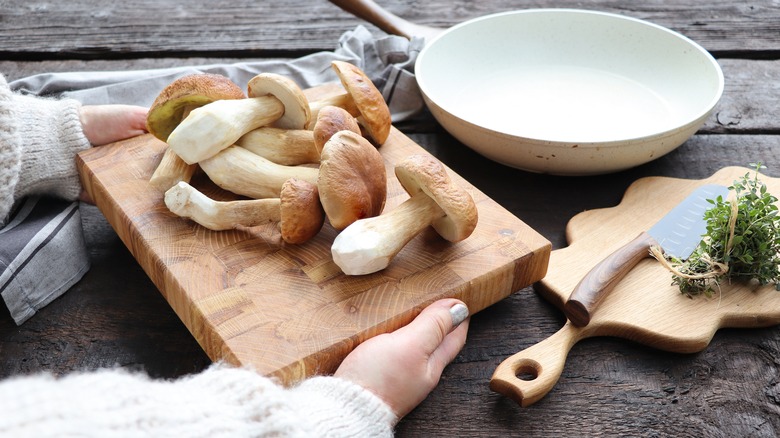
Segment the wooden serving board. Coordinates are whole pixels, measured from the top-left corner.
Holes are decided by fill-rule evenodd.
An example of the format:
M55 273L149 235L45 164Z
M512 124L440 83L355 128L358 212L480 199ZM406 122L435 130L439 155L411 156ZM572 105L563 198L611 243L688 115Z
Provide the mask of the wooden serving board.
M508 358L497 368L491 381L491 388L514 399L523 406L531 405L550 391L560 377L568 352L579 340L597 336L615 336L635 341L654 348L683 353L697 352L706 348L716 331L721 327L748 328L780 324L780 294L773 285L722 284L720 293L711 298L703 297L689 298L681 294L678 287L671 285L672 275L654 259L646 258L620 281L594 312L591 323L579 329L569 321L551 337ZM638 180L628 188L620 204L616 207L582 212L570 220L566 229L569 246L552 252L547 276L537 284L539 292L561 309L579 280L598 262L654 224L699 185L715 183L729 185L752 170L739 167L727 167L705 180L686 180L661 177L651 177ZM760 175L771 193L780 195L780 180Z
M150 135L146 135L81 152L78 163L84 186L113 228L211 359L255 367L259 371L289 384L310 375L333 372L351 349L370 337L393 330L411 321L427 304L444 297L455 297L465 301L473 314L544 277L552 245L530 227L449 169L455 181L467 188L478 206L479 226L469 238L456 244L448 243L429 229L412 240L384 271L364 276L345 276L332 261L330 247L337 233L328 223L313 240L297 246L282 243L276 224L230 231L210 231L169 212L163 202L163 195L147 184L167 145ZM386 212L409 197L394 177L394 164L410 154L428 153L393 127L389 140L379 148L385 162L389 179ZM203 178L192 183L216 198L230 198ZM333 88L323 87L306 92L313 99Z

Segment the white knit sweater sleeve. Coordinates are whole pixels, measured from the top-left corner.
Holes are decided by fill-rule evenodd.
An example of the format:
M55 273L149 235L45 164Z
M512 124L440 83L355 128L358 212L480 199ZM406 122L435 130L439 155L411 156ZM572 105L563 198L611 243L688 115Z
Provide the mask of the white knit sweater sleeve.
M286 389L251 370L216 364L201 373L175 380L154 380L145 375L115 369L73 374L58 378L43 374L7 379L0 384L0 436L68 437L134 437L138 436L177 437L393 437L392 427L396 420L389 407L376 396L355 384L335 377L314 377L291 389Z
M74 200L78 197L81 187L76 167L75 154L91 146L84 135L79 117L80 103L72 99L55 99L26 96L11 92L5 78L0 74L0 225L4 222L14 202L28 195L43 194Z

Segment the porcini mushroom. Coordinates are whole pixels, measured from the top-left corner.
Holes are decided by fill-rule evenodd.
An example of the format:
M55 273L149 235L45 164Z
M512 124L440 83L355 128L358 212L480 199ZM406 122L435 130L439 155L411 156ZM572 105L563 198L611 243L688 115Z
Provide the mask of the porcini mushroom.
M180 182L165 193L165 203L171 212L179 216L191 219L197 223L211 230L227 230L241 226L250 227L277 221L279 225L282 239L289 244L303 243L316 235L324 223L324 214L319 199L317 187L305 181L290 179L284 183L278 198L228 201L215 201L185 182Z
M368 136L379 145L383 144L388 138L392 122L390 112L386 102L381 93L363 71L352 64L341 61L332 61L332 66L339 78L346 92L318 100L310 103L312 117L316 118L317 113L325 106L330 105L344 108L354 116L366 130Z
M183 119L188 115L191 110L218 100L227 100L242 99L246 97L241 88L225 76L207 73L197 73L183 76L173 81L160 92L150 107L146 122L148 132L163 141L167 141L168 137Z
M341 232L334 241L331 252L335 263L348 275L362 275L377 272L387 267L391 261L409 241L428 226L432 226L444 239L456 243L470 236L476 226L478 217L476 205L469 193L452 182L444 167L438 160L426 154L408 156L395 167L395 173L400 183L411 197L391 211L379 216L356 221Z
M205 73L187 75L174 80L159 93L148 111L146 123L148 132L160 140L166 142L170 134L183 119L194 109L217 100L227 100L242 99L246 97L241 88L225 76ZM163 192L180 181L189 181L196 168L195 164L187 164L170 148L166 148L161 161L150 179L150 184Z
M200 161L199 165L213 183L224 189L234 193L252 198L261 198L278 197L283 184L290 178L302 179L313 184L317 183L319 171L316 167L280 165L236 145L227 148L210 158Z
M342 108L333 106L326 106L319 112L313 130L303 129L283 129L271 127L262 127L249 132L236 141L238 145L277 164L288 165L296 165L310 163L319 163L321 151L326 141L335 133L342 130L350 130L360 135L360 128L355 118Z
M343 229L356 220L379 215L385 205L387 190L386 170L382 156L370 142L360 135L350 131L340 131L332 136L325 144L322 151L319 171L318 186L321 200L329 222L337 230Z
M213 156L234 143L246 133L261 126L273 124L278 127L286 129L303 129L308 125L310 118L310 111L308 102L302 91L295 82L283 76L269 73L262 73L251 79L248 85L248 97L244 99L215 101L195 109L172 131L167 140L170 147L188 164L197 163Z

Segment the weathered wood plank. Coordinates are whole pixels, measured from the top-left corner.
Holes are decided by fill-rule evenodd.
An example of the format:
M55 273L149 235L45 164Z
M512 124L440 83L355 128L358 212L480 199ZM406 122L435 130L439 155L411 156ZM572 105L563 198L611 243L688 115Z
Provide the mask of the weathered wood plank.
M119 60L48 60L32 62L28 61L18 61L0 60L0 70L9 81L37 74L48 73L88 71L112 71L135 70L204 65L216 63L226 63L245 62L247 59L216 57L218 58L202 57L189 57L187 58L150 58ZM261 58L265 60L274 58Z
M719 63L723 70L725 82L724 93L722 98L713 114L705 124L701 131L710 133L775 134L780 134L780 76L780 61L752 61L733 59L719 59Z
M40 0L12 0L0 3L0 55L6 59L30 58L119 58L193 56L213 52L228 56L253 56L281 51L304 52L332 49L340 34L363 22L326 1L293 0L282 2L256 2L244 0L218 4L203 0L191 1L171 7L169 3L152 0L132 0L96 2L85 0L52 3ZM771 0L761 0L744 3L722 0L695 3L682 0L627 2L604 0L587 2L564 0L555 3L554 7L591 9L623 14L651 21L682 33L714 52L743 56L777 57L780 52L780 4ZM483 15L523 8L550 7L550 2L537 0L520 3L512 0L484 2L438 0L421 3L408 0L386 0L378 2L390 11L417 23L446 27Z

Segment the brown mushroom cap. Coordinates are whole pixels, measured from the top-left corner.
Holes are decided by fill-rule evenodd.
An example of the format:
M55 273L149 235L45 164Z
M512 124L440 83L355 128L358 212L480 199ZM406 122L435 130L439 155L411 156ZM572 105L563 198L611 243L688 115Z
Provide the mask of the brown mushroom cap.
M282 240L291 244L299 244L307 241L316 235L324 224L325 215L320 200L317 186L307 181L291 178L282 185L280 200L281 219L280 224Z
M440 206L446 215L436 220L432 223L433 228L445 239L452 242L458 242L468 237L476 227L478 216L477 208L470 194L461 187L452 182L448 173L440 161L427 154L410 155L395 166L396 177L411 197L422 191Z
M354 102L360 113L359 119L370 137L380 145L386 141L389 135L392 121L388 106L382 95L365 73L353 64L341 61L332 61L332 67L339 77L342 84Z
M350 131L340 131L332 136L330 140L323 146L318 182L321 203L331 224L337 230L343 229L356 220L379 215L384 207L387 193L387 176L383 158L374 146L360 135Z
M284 113L281 118L271 125L275 127L285 129L305 129L311 118L311 112L308 100L299 86L292 80L282 75L271 73L261 73L252 78L248 83L248 97L258 97L270 95L275 97L281 101L285 109Z
M194 107L199 107L217 100L241 99L246 97L241 88L225 76L206 73L185 75L173 81L160 92L152 104L148 113L146 123L148 132L163 141L167 141L168 137L185 116L185 111Z
M318 114L317 120L313 128L314 144L318 152L321 154L325 143L336 133L343 130L349 130L357 134L361 134L360 128L355 118L349 112L342 108L328 105L322 108Z

